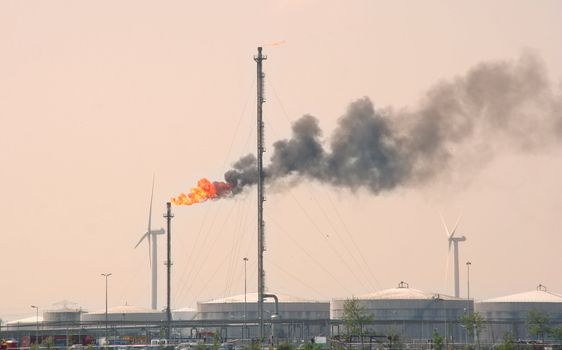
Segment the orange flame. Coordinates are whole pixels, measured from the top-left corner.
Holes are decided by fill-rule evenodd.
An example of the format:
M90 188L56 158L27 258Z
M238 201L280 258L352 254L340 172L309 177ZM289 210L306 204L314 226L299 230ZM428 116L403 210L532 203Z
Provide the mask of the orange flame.
M227 183L223 182L210 182L207 178L203 178L198 181L197 186L193 188L187 193L180 193L176 198L172 198L171 201L174 205L190 205L203 202L212 199L216 199L225 196L229 194L231 189L231 185Z

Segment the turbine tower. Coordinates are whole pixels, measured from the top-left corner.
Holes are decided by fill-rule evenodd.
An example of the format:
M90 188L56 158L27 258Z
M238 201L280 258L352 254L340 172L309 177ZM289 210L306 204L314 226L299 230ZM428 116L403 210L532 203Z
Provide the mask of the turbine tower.
M153 177L151 197L150 200L149 215L147 232L142 236L135 247L136 249L145 238L148 240L149 254L149 263L151 267L151 308L156 311L157 307L157 266L158 268L157 259L157 236L165 234L165 231L162 227L158 230L152 230L151 225L152 207L154 187L154 177Z
M459 258L458 243L461 242L466 241L466 236L455 237L456 230L460 220L460 217L458 218L456 224L450 232L442 216L441 218L443 225L445 229L448 240L448 251L450 254L451 247L453 244L454 248L454 296L458 298L460 297L459 276Z

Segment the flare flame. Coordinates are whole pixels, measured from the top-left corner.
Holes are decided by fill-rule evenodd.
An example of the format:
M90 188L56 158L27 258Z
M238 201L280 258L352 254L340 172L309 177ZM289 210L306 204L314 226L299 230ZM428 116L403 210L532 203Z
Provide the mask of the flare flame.
M212 182L205 178L203 178L198 181L197 186L192 188L188 193L180 193L176 198L172 198L171 201L174 205L192 205L198 203L204 202L211 199L216 199L227 196L231 193L231 185L224 182Z

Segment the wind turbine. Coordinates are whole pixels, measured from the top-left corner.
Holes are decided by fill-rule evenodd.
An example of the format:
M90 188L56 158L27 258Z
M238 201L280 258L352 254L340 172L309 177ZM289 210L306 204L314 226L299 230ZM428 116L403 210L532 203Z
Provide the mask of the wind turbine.
M461 242L466 241L466 237L464 236L459 237L455 237L456 230L459 223L461 217L459 217L452 230L450 232L442 216L441 218L442 222L445 229L448 242L448 250L450 254L452 244L454 247L454 296L458 298L460 297L459 282L459 262L458 243Z
M161 235L165 234L165 230L162 228L158 230L152 230L151 225L152 207L154 187L154 176L153 178L152 189L150 201L149 215L147 232L142 236L135 247L136 249L145 238L148 240L149 254L149 263L151 267L152 272L151 289L151 306L153 310L157 310L157 266L158 268L157 259L157 235Z

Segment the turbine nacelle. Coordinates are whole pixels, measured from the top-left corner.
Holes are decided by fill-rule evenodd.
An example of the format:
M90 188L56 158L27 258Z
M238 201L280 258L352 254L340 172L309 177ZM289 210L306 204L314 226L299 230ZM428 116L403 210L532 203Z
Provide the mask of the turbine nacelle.
M459 216L452 230L450 232L447 226L443 217L444 216L441 216L441 220L445 230L445 233L447 237L448 241L448 245L449 251L450 251L452 243L454 242L458 242L465 241L467 237L463 236L459 237L455 237L455 234L459 223L462 216Z
M164 235L166 233L165 229L161 228L158 230L153 230L149 232L153 235Z
M134 248L136 249L145 238L148 239L149 244L150 246L151 240L151 236L162 235L163 235L167 232L162 228L158 229L160 230L152 230L147 232L143 235L135 246ZM149 249L150 251L150 247L149 245Z

